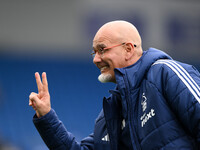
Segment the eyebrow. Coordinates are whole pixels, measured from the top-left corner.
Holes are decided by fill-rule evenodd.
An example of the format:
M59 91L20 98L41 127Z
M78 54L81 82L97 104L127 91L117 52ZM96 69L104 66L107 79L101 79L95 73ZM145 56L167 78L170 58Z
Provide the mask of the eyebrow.
M93 49L105 48L107 46L104 44L97 44L95 48L94 46Z

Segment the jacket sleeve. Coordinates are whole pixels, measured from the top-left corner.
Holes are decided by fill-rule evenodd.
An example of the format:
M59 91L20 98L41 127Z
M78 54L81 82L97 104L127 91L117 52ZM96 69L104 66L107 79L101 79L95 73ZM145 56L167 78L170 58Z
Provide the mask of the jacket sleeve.
M58 118L54 110L52 108L51 111L43 117L39 118L37 118L36 114L33 118L33 122L40 135L45 143L49 149L54 150L93 150L94 148L93 134L89 135L87 138L83 139L80 143L76 141L74 136L69 132L68 132L64 126L64 125Z
M195 138L199 146L200 146L200 75L198 71L192 66L184 64L180 65L179 63L172 61L170 63L168 62L163 65L162 76L162 81L163 92L166 99L173 112L175 112L175 114L178 119L182 124L187 131L191 135Z

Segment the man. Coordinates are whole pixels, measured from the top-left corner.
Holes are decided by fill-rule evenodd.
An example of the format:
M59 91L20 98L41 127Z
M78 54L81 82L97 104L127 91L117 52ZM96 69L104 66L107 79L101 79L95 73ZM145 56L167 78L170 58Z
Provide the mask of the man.
M37 129L47 146L51 149L62 150L60 149L79 150L129 150L173 150L178 150L182 149L187 150L200 149L200 143L200 73L192 66L175 61L169 56L162 51L151 48L146 51L142 51L142 44L140 36L136 28L131 23L124 21L114 21L105 24L99 29L94 38L93 43L94 52L91 54L94 56L93 61L96 66L100 69L101 73L98 79L102 82L112 82L116 83L116 88L110 91L111 97L103 99L103 109L96 121L93 133L79 143L75 139L73 135L67 131L62 123L56 115L55 111L51 108L46 73L42 73L42 82L38 73L35 74L38 89L38 93L31 93L29 97L29 105L33 107L36 112L33 121Z

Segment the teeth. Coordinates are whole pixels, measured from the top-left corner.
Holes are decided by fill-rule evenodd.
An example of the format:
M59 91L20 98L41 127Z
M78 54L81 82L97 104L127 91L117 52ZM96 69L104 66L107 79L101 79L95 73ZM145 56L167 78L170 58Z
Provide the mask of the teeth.
M103 66L100 70L102 71L106 69L107 68L108 68L106 65L104 68Z

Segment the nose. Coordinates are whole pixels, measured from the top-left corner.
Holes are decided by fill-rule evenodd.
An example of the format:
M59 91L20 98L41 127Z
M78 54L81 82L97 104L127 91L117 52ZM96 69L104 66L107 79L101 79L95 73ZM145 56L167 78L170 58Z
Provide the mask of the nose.
M98 53L96 53L93 59L93 63L96 64L99 62L101 62L101 55Z

